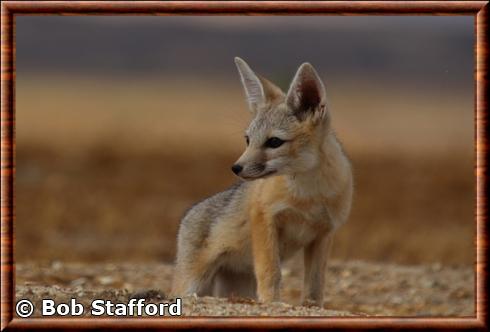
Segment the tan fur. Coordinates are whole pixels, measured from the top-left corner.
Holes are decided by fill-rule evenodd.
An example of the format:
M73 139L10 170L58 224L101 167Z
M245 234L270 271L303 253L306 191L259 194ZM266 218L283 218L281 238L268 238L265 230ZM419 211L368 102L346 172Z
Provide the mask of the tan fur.
M331 129L329 113L326 107L324 87L311 65L301 65L286 96L269 81L254 74L240 58L237 63L252 111L256 117L248 130L251 142L237 163L245 166L239 176L250 181L244 182L236 187L205 200L190 210L183 220L179 232L176 273L172 293L176 295L183 295L195 292L201 295L228 296L232 294L245 296L256 295L260 301L266 302L279 300L279 289L281 276L280 267L282 261L289 258L299 250L304 249L304 302L323 305L324 276L328 252L331 245L334 231L347 220L351 206L353 183L350 164ZM286 142L278 148L264 148L262 144L269 136L286 135ZM286 118L291 110L296 113ZM276 127L275 122L284 124Z

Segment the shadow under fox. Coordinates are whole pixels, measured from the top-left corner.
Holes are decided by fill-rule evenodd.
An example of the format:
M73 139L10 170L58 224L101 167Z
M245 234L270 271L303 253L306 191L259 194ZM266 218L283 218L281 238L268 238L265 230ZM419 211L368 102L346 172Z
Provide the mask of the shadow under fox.
M322 306L327 258L334 231L347 220L350 212L353 189L353 180L350 164L331 128L331 116L327 105L325 88L314 68L308 63L302 64L296 73L286 94L271 82L253 72L241 58L235 60L253 117L245 135L247 147L231 170L243 180L227 190L208 198L192 207L182 219L178 235L176 266L172 294L182 296L192 294L226 297L232 295L256 298L264 302L278 300L281 276L280 263L300 250L304 249L304 302Z

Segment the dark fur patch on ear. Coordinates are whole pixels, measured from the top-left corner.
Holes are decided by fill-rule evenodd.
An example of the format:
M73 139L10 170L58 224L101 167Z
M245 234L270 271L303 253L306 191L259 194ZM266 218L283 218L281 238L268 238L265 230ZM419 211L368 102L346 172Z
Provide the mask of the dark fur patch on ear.
M301 86L298 87L298 91L299 99L300 103L294 111L295 116L301 121L305 119L309 112L314 112L319 105L321 101L321 97L318 90L316 82L314 79L306 79L301 82Z

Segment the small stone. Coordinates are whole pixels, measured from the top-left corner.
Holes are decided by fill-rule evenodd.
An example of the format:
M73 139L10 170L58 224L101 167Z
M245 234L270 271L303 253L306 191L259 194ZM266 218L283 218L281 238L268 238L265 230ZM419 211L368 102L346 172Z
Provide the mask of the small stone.
M80 278L76 279L70 282L70 285L76 287L76 286L80 286L86 283L88 281L84 278Z
M108 285L114 282L114 278L110 276L102 276L98 278L98 282L102 285Z

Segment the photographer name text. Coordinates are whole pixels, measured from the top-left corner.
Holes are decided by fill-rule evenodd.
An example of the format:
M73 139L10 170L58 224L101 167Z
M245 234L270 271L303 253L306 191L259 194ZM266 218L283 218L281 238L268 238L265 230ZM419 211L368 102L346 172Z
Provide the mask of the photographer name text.
M181 316L182 312L182 298L176 298L174 303L149 303L144 299L131 299L126 303L116 303L109 300L97 299L93 300L87 309L83 304L78 302L74 297L67 303L57 303L51 299L42 299L40 311L41 315L46 317L53 316L81 316L85 315L88 309L92 316L121 316L125 317L132 316ZM25 318L31 316L34 312L35 308L31 301L24 299L17 302L16 311L19 316Z

